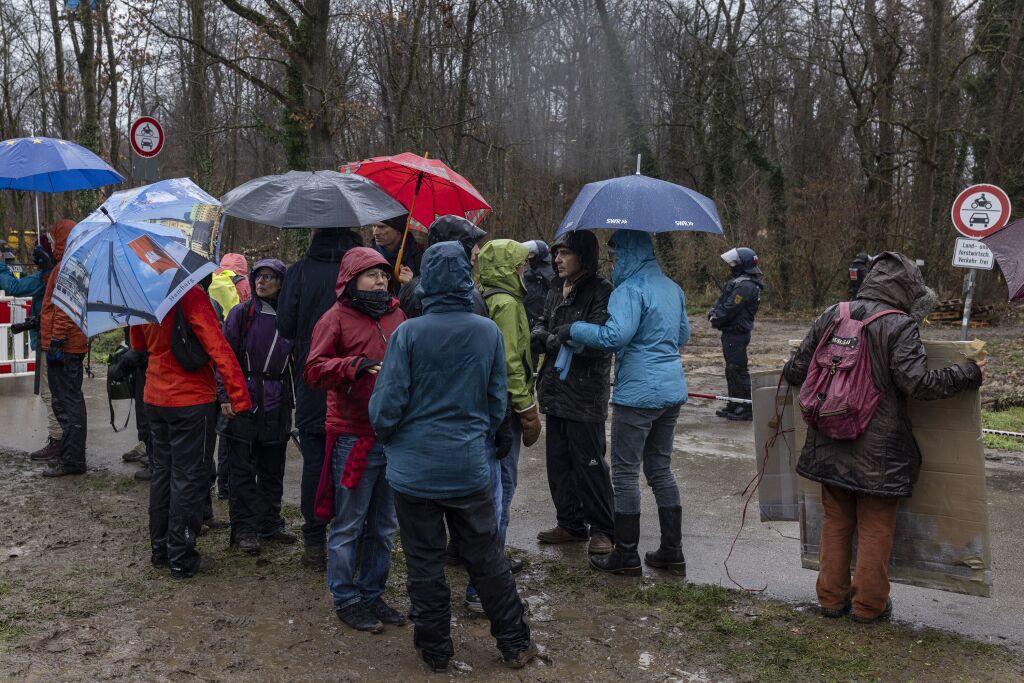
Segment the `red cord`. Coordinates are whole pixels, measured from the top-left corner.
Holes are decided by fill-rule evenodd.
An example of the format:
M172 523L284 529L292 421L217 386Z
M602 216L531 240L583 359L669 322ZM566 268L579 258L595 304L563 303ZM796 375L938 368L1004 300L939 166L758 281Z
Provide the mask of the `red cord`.
M732 583L745 592L754 593L761 593L767 589L767 582L762 588L748 588L739 583L731 574L728 564L740 535L745 525L748 507L764 476L771 449L781 435L784 439L786 444L793 449L785 435L794 431L782 429L782 420L788 401L782 403L781 408L778 400L781 389L783 378L781 373L775 395L775 419L776 423L775 432L765 444L765 456L760 468L739 495L746 496L742 510L740 525L732 541L729 552L723 564L728 578Z

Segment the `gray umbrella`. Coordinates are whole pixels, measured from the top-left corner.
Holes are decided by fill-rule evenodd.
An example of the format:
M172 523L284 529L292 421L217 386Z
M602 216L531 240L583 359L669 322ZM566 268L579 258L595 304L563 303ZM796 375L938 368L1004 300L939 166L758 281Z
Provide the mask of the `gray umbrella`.
M356 227L407 214L407 210L371 180L355 174L327 170L314 172L290 171L281 175L268 175L251 180L225 194L221 199L224 214L251 221L283 228L311 228Z

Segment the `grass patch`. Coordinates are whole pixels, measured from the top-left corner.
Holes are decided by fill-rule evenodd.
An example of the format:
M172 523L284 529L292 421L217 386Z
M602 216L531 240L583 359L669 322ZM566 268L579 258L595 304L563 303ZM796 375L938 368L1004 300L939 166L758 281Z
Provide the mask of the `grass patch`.
M1024 407L1014 407L1000 411L982 411L982 422L984 428L1008 431L1024 432ZM984 434L984 443L986 447L1017 452L1024 452L1024 439L1013 437L989 434Z

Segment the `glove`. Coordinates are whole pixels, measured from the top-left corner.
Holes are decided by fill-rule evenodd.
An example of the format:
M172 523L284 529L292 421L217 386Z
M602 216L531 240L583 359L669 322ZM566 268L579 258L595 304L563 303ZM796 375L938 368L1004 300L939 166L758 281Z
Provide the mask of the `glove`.
M561 346L558 336L554 334L548 334L545 341L545 349L546 353L553 356L557 356L558 353Z
M355 374L356 378L360 378L370 370L370 369L380 365L381 361L363 357L361 357L358 364Z
M559 346L564 344L571 340L571 324L558 326L554 332Z
M46 357L48 362L62 362L63 358L63 346L66 340L62 339L51 339L51 341L47 351Z
M37 245L33 250L32 255L33 263L39 268L41 272L46 273L53 269L53 259L41 248L43 247Z
M530 338L531 350L538 354L546 352L546 341L549 334L546 330L539 328L532 331Z
M521 423L522 429L522 441L523 445L528 447L536 443L539 438L541 431L541 423L539 415L539 411L536 404L522 411L517 411L517 415Z

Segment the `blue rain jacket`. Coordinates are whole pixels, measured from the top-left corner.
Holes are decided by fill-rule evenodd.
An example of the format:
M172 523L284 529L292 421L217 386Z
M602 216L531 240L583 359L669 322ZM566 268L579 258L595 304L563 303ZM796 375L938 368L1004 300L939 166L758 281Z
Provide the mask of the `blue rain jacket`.
M446 499L468 495L489 487L489 443L504 418L508 396L502 335L494 322L473 312L474 300L471 267L461 243L443 241L428 248L423 256L420 284L423 315L403 322L392 335L369 404L370 420L387 456L386 478L396 491L421 498Z
M31 297L32 301L29 316L36 316L40 314L46 286L46 282L39 272L28 275L24 275L19 279L13 274L5 263L0 262L0 290L4 291L7 296L20 297ZM30 349L36 351L38 340L38 330L30 330Z
M572 340L597 349L616 352L615 384L611 403L619 405L648 409L661 408L685 403L687 399L687 386L679 351L689 340L690 328L682 289L662 273L654 254L653 244L648 233L629 230L617 230L612 239L616 260L612 275L613 290L608 305L609 320L602 326L578 321L571 328Z

